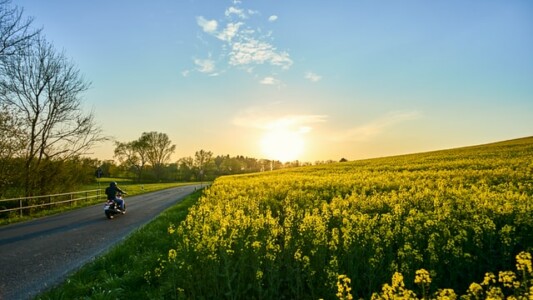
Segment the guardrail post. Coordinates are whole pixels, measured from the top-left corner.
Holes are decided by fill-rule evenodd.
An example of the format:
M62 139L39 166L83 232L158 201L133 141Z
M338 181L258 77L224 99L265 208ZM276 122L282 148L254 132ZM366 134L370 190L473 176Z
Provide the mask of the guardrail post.
M19 199L19 214L21 218L22 216L22 206L23 208L22 203L22 199Z

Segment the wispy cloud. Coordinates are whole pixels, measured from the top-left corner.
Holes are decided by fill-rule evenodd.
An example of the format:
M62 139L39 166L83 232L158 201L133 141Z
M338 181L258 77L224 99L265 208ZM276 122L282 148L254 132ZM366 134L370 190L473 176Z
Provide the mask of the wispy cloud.
M244 10L233 6L230 7L225 10L225 15L226 17L230 17L233 15L235 15L240 18L247 18L247 16L244 12Z
M203 17L204 16L200 16L196 18L198 26L202 27L202 28L204 32L209 33L211 34L216 32L217 31L218 23L216 20L208 20Z
M274 68L279 68L283 70L287 70L292 66L293 62L288 51L280 50L274 45L272 31L266 29L261 27L253 27L248 24L253 16L261 14L257 11L241 7L242 1L233 1L233 4L225 9L223 18L218 20L209 20L202 16L196 18L197 24L201 27L203 32L223 42L220 49L216 52L220 53L217 59L217 65L222 65L239 68L249 72L253 70L255 76L266 78L269 74L259 74L261 71L254 67L262 65L268 65ZM269 23L277 20L277 15L271 15L268 19ZM205 67L198 70L203 73L210 73L205 71ZM199 65L196 59L194 64ZM212 48L210 52L215 51Z
M209 59L195 59L194 62L197 66L197 70L202 73L213 73L215 70L215 63L213 60Z
M305 78L312 82L317 82L321 80L322 78L323 77L312 72L308 72L305 74Z
M363 141L367 139L380 134L389 128L395 125L403 122L412 120L420 118L420 113L416 111L411 111L409 112L391 112L368 123L354 128L349 129L332 136L332 140L337 141Z
M259 81L261 84L268 85L275 85L280 83L280 80L276 79L276 78L269 76L268 76Z
M239 30L239 29L243 24L242 22L239 22L235 23L229 23L227 24L225 29L222 31L216 34L216 37L223 41L227 42L231 44L232 40L237 34Z
M265 130L280 129L280 128L289 129L296 131L306 132L310 131L313 126L317 124L326 122L328 115L308 114L295 114L277 115L269 111L274 110L279 105L273 105L271 106L251 107L240 112L234 118L232 123L237 126L253 128Z
M275 66L279 66L283 69L288 69L293 63L287 52L278 52L274 46L269 43L260 41L252 38L248 38L232 44L232 50L230 54L229 64L236 66L244 66L254 64L263 64L267 62Z
M323 115L286 115L281 117L264 120L262 128L270 130L285 129L289 129L297 132L304 133L311 131L312 127L310 125L318 123L322 123L326 121L327 116Z

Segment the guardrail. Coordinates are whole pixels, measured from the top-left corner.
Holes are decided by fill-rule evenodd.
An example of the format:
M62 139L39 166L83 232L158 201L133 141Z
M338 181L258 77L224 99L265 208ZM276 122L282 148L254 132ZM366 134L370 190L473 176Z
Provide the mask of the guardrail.
M25 197L6 199L0 199L0 213L15 211L19 211L21 216L23 215L23 211L31 212L32 209L41 208L54 205L72 203L78 201L85 200L98 199L104 196L100 189L76 192L39 196ZM2 204L4 203L9 203L6 205Z

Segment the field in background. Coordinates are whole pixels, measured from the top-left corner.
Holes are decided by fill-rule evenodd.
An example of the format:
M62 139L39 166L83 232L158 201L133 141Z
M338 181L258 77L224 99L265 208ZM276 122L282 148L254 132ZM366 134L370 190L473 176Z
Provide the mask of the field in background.
M200 184L200 182L161 183L136 183L129 179L115 178L104 178L106 177L98 179L98 182L86 186L83 188L88 190L93 189L101 189L103 191L109 186L110 182L116 182L118 187L127 192L127 196L132 196L154 191L160 190L168 188L182 186L187 185L191 185ZM205 186L209 183L203 182Z
M268 172L252 175L220 177L187 212L168 214L158 221L158 228L148 227L142 230L143 236L133 235L134 243L128 241L114 251L123 255L107 255L67 281L65 285L45 295L43 299L91 297L189 299L194 298L217 299L341 299L383 297L455 299L460 294L466 299L504 298L508 296L527 297L533 294L533 273L530 254L533 247L533 137L499 143L458 149ZM144 253L131 262L124 253ZM113 263L123 265L115 270Z

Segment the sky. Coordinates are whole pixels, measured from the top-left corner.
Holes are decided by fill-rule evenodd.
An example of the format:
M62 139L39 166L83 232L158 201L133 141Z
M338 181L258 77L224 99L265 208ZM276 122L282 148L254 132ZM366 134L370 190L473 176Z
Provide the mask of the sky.
M167 134L176 148L173 160L189 156L202 149L218 155L237 155L286 161L298 160L311 162L344 158L351 160L421 152L488 143L533 135L533 1L482 0L414 1L332 0L328 1L234 0L103 0L83 1L61 0L12 0L12 4L23 8L25 16L32 16L35 27L41 27L48 40L74 62L92 87L81 95L85 109L94 113L96 121L111 140L94 148L91 156L102 160L113 159L114 141L127 142L138 139L143 132L155 131Z

